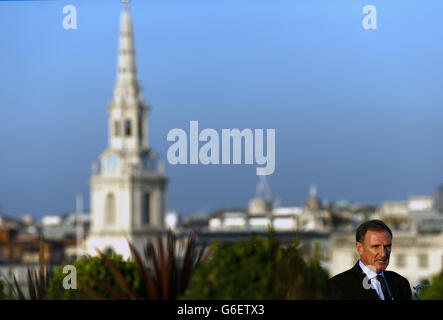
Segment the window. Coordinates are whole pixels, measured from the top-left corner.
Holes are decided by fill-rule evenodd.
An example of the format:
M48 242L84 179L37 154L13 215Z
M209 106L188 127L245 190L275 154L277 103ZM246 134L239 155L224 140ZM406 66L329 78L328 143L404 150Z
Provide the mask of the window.
M428 260L428 255L426 254L419 254L418 257L418 263L420 268L427 268L429 263Z
M119 121L115 121L114 124L114 135L116 136L120 136L121 134L121 128L120 123Z
M406 267L406 258L404 254L398 254L396 257L397 262L396 263L397 267L402 268Z
M150 194L148 193L146 193L144 197L143 205L142 220L142 224L149 224L150 222Z
M107 195L105 205L105 224L110 225L114 224L115 222L115 198L113 194L111 193Z
M125 136L131 136L131 122L130 120L126 120L125 123Z
M138 136L140 144L142 143L143 129L142 115L140 112L138 119Z

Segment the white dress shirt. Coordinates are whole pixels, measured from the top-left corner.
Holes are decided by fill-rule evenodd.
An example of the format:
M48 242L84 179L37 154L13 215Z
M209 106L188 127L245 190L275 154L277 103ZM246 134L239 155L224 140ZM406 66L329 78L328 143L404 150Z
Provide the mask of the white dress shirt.
M378 296L380 300L385 300L381 286L380 282L376 278L378 274L374 271L373 271L365 265L359 259L359 265L362 270L370 281ZM387 281L385 281L385 283L388 293L392 296L391 292L387 283ZM379 274L386 280L383 271Z

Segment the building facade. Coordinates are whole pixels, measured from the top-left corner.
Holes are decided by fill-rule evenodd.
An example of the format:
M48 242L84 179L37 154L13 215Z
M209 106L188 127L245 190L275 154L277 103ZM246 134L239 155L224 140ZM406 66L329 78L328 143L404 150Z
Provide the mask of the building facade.
M213 232L228 231L265 231L271 226L276 232L285 231L329 232L332 228L331 215L329 211L325 210L310 210L306 208L298 207L282 207L272 208L271 202L258 198L250 200L248 210L226 210L217 212L210 217L208 223L208 230Z

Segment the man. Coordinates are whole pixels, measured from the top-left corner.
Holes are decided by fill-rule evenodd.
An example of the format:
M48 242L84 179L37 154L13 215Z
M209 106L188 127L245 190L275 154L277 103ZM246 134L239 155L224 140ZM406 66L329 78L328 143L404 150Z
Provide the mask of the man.
M392 232L388 226L382 221L378 220L373 220L362 223L358 228L356 234L356 247L360 256L359 260L353 268L335 276L328 280L326 294L326 299L367 300L407 300L411 299L412 293L408 280L400 275L392 271L385 271L388 265L391 252L392 242Z

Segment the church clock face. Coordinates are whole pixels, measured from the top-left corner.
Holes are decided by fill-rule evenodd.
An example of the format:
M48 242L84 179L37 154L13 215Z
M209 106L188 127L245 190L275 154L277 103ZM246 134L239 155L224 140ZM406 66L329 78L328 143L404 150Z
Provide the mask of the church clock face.
M113 171L117 169L118 163L118 157L116 155L112 154L113 155L108 156L105 161L106 165L106 167L108 170Z

